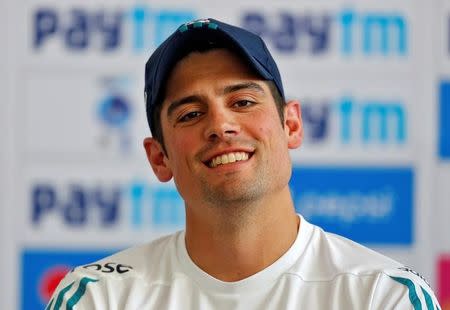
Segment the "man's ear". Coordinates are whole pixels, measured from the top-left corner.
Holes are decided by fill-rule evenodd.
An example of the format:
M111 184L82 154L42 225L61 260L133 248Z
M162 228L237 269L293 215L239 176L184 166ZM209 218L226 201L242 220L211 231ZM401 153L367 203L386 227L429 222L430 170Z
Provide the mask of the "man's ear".
M296 100L292 100L286 103L284 119L285 130L288 140L288 148L293 149L298 148L301 144L303 140L303 127L301 115L300 103Z
M171 170L166 161L167 157L160 143L150 136L144 139L143 143L147 156L149 162L157 178L162 182L166 182L170 181L173 175Z

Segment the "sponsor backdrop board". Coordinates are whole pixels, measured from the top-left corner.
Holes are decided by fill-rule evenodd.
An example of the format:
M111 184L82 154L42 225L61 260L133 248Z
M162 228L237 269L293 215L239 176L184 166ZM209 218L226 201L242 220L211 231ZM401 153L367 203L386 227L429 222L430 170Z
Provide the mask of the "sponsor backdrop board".
M440 12L435 22L436 44L436 48L434 52L435 60L435 102L437 102L434 126L437 131L435 152L436 152L434 179L435 192L436 196L433 201L436 206L436 216L429 220L435 223L433 232L436 237L435 252L435 263L437 290L437 295L441 303L442 309L450 309L450 228L448 224L450 219L450 194L449 190L450 186L450 3L447 1L440 1L438 5Z
M159 184L148 166L142 146L142 139L148 135L143 98L143 68L148 55L179 25L196 18L213 17L242 26L263 36L279 64L288 98L299 98L302 103L305 138L303 146L292 153L294 168L290 185L298 212L327 230L341 234L398 259L426 276L447 309L449 296L448 255L450 248L449 210L450 163L450 4L443 0L387 1L285 1L262 4L258 1L191 1L109 1L106 5L99 1L10 1L0 3L0 37L8 48L0 50L0 81L3 97L0 107L2 136L0 189L2 239L5 249L1 262L4 274L0 296L0 309L41 309L60 277L76 265L91 262L116 250L147 241L182 228L184 224L183 202L172 183Z

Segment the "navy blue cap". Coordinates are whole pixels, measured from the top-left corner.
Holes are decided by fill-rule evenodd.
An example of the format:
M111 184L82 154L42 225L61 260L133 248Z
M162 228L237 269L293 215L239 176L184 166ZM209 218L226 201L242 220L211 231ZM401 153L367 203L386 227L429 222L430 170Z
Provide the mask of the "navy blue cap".
M152 122L152 112L156 105L162 103L165 89L165 84L175 64L190 52L201 46L214 45L214 42L220 42L224 48L228 48L234 50L245 61L265 80L272 80L284 100L284 93L280 73L274 60L261 37L244 29L221 22L211 18L189 22L182 25L157 48L146 63L145 72L145 94L147 118L152 134L154 131L154 125Z

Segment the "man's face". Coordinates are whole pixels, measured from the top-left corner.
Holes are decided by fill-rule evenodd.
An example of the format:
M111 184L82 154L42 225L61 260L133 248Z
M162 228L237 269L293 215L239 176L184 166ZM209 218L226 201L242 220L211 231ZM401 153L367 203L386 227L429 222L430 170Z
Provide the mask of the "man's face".
M217 49L202 53L195 52L182 59L175 67L168 81L161 114L161 123L167 154L163 160L166 173L173 177L178 190L188 205L192 203L207 203L221 205L247 202L261 199L286 187L290 177L291 165L288 148L298 146L300 142L292 144L290 130L281 124L274 100L267 84L253 73L237 56L224 49ZM286 109L296 110L300 126L298 103L295 107ZM158 177L158 170L153 167Z

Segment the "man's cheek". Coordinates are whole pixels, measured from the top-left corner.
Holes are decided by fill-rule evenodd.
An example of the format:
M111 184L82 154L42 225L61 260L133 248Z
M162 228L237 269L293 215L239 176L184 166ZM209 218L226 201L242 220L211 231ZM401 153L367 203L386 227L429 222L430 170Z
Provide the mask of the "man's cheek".
M194 148L194 144L192 139L190 138L183 138L185 139L181 139L177 140L177 141L174 147L175 147L175 152L180 155L183 154L185 155L183 156L189 156L190 153L194 153L192 151Z
M191 138L178 134L174 133L172 134L171 134L167 141L167 145L170 145L171 152L175 154L175 155L185 150L185 149L190 143Z
M274 126L275 125L270 123L266 121L259 124L261 124L258 128L258 132L262 139L265 139L276 136L274 128L278 128Z

